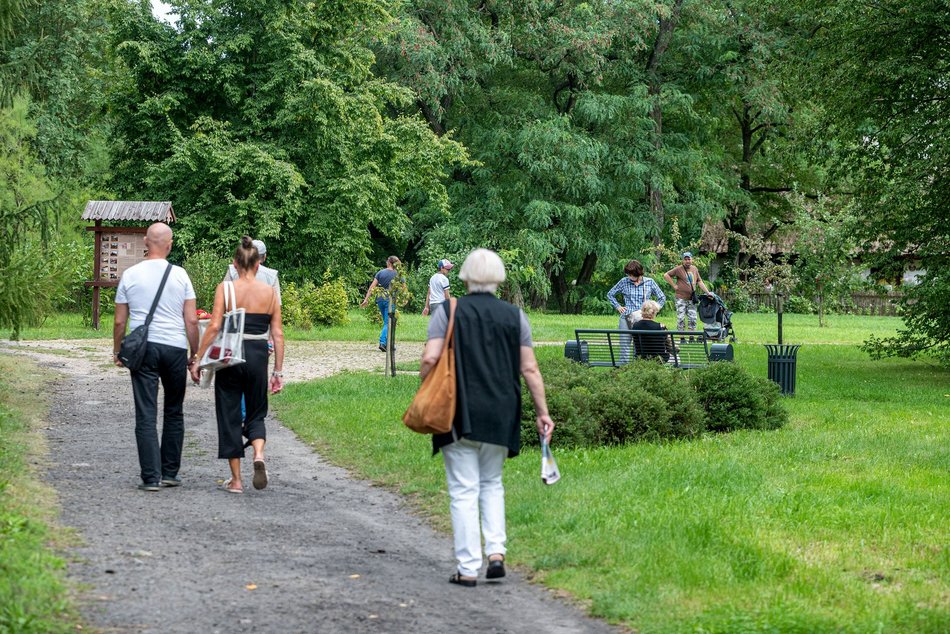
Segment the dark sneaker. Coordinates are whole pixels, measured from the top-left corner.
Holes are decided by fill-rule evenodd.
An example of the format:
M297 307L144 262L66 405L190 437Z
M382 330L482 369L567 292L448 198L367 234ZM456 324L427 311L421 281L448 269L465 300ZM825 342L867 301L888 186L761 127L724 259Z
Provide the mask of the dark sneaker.
M159 491L161 487L159 482L150 482L152 483L143 482L137 486L139 490L152 492L155 491Z
M386 352L387 350L386 344L381 343L380 345L379 343L378 349L381 351Z
M163 476L160 485L167 487L176 487L181 486L182 482L180 476Z

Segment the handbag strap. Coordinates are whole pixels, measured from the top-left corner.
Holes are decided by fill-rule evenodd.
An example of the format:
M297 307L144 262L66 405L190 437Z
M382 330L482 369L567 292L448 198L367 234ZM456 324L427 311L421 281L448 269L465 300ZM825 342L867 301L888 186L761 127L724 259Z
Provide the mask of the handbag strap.
M159 287L144 323L147 329L151 322L167 280L173 265L168 263Z
M445 302L448 315L448 321L445 338L447 347L454 347L453 339L454 329L454 322L457 298L450 298L448 302Z
M233 311L236 307L236 295L233 282L229 280L224 282L223 295L225 313Z

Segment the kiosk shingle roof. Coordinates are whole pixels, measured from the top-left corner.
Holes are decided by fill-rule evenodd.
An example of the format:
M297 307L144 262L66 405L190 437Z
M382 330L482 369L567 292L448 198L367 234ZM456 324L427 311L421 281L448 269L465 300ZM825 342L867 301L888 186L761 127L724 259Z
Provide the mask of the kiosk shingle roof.
M83 220L132 221L138 221L163 222L170 223L175 221L175 215L173 211L171 202L167 201L88 201L82 217Z

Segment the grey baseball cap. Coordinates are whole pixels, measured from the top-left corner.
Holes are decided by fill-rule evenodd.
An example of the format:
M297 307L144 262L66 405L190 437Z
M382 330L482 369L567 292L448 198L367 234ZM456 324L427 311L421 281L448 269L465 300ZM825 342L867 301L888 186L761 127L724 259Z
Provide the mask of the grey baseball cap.
M252 244L256 247L258 251L260 256L266 255L266 246L264 242L257 239L252 240Z

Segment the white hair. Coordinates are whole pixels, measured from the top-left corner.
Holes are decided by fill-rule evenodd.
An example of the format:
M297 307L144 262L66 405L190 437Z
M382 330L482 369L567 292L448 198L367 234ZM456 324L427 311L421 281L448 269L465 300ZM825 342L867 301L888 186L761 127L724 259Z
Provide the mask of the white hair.
M649 318L655 317L660 310L660 307L658 303L652 300L646 300L643 304L641 308L641 312L644 317L649 316Z
M506 273L504 263L498 254L488 249L480 248L471 252L465 259L459 273L459 278L464 281L469 292L483 292L494 293L498 287L506 278Z

